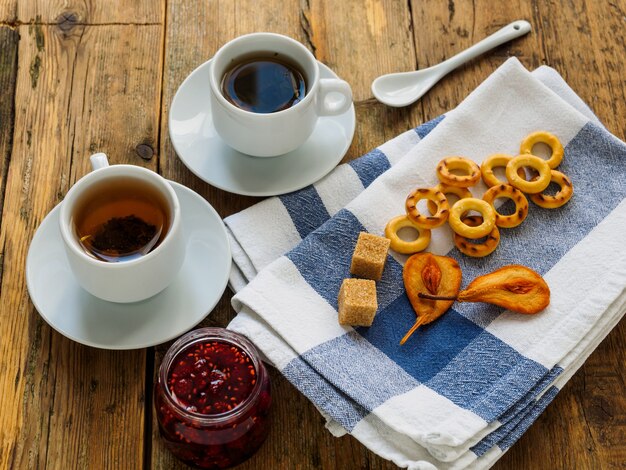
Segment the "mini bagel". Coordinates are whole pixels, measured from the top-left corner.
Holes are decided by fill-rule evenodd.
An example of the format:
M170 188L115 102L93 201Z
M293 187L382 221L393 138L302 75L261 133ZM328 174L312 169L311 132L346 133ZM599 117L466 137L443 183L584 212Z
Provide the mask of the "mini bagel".
M535 204L543 208L550 209L561 207L569 201L573 194L573 186L571 180L564 174L556 170L551 170L551 177L550 181L559 185L560 187L559 191L553 196L541 194L543 193L532 194L530 198Z
M390 220L385 228L385 237L389 239L391 249L402 254L413 254L424 250L430 242L431 236L431 230L417 227L408 219L406 215L400 215ZM412 228L418 231L418 238L412 241L406 241L401 239L398 235L399 230L407 227Z
M507 163L505 170L506 177L511 185L523 192L533 194L542 192L550 184L550 168L545 160L536 156L528 154L516 156ZM531 181L527 181L521 178L517 173L519 169L526 166L530 167L538 172L538 177Z
M496 219L496 226L504 228L511 228L520 225L524 220L528 214L528 201L522 192L510 185L501 184L492 187L484 193L483 198L488 203L494 208ZM515 210L513 214L509 215L503 215L499 213L495 207L495 199L503 197L510 199L515 203Z
M479 166L470 159L462 157L446 157L438 163L436 171L438 177L441 182L452 186L464 187L465 188L473 186L480 180L481 175ZM462 170L467 174L461 175L457 175L452 173L451 170Z
M491 232L487 235L486 240L482 243L476 243L467 238L454 233L454 242L456 247L463 253L471 257L483 257L492 253L497 247L500 241L500 236L499 229L495 225ZM462 219L463 223L471 227L479 226L483 220L481 216L467 216Z
M450 202L447 198L447 194L454 194L460 199L472 197L472 193L466 188L456 186L452 186L444 183L440 183L433 189L440 191L445 195L447 200L450 206ZM429 211L433 214L436 210L436 205L432 201L428 201L428 205Z
M448 218L450 207L444 194L434 188L417 188L408 195L405 205L407 217L413 224L419 228L434 229L444 224ZM423 199L428 199L436 204L436 210L435 214L428 216L422 215L417 207L417 203Z
M562 161L564 153L564 147L556 136L546 131L537 131L528 135L522 142L520 146L520 154L532 154L533 147L538 143L543 143L547 145L551 148L552 154L550 158L546 161L549 167L552 169L556 168Z
M482 199L472 198L467 198L457 201L450 210L449 223L452 230L456 233L464 237L472 239L480 238L489 234L495 226L495 211L491 205ZM465 216L470 210L474 210L480 213L483 219L482 223L478 226L472 227L462 222L461 218Z
M507 163L514 157L506 154L494 154L487 157L481 164L480 168L483 181L487 187L489 187L504 183L495 176L493 169L499 167L506 167ZM526 179L524 169L520 167L517 172L521 178Z

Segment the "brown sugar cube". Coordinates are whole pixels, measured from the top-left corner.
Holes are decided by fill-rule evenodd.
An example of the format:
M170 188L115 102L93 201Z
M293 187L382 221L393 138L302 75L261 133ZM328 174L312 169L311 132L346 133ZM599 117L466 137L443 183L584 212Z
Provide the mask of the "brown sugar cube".
M344 280L340 288L338 299L339 313L339 323L342 325L365 326L371 326L377 310L376 283L372 280L349 278Z
M382 275L390 243L389 239L364 232L360 232L352 258L350 272L354 275L368 279L376 280L380 280Z

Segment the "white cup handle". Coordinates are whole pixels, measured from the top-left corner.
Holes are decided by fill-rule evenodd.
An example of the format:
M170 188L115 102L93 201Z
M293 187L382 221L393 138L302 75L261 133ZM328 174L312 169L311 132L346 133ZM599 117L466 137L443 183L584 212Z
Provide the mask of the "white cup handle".
M331 116L341 114L348 110L352 103L352 92L349 84L343 80L337 79L319 79L318 112L320 116ZM334 93L341 95L341 99L329 101L329 94Z
M105 153L97 153L90 156L90 161L92 166L92 170L96 170L110 166L109 165L108 159Z

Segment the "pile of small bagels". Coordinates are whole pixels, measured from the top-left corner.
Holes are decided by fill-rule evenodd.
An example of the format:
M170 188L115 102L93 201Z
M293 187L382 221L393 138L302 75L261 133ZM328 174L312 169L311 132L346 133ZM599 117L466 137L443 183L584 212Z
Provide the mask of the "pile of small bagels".
M423 251L430 243L432 229L442 226L447 221L454 234L454 242L459 251L471 257L483 257L493 253L500 241L499 228L511 228L520 225L528 214L528 202L524 193L528 194L533 203L542 208L551 209L560 207L567 203L573 194L572 182L566 175L556 169L563 159L564 149L558 138L547 131L536 131L527 136L520 145L520 155L514 157L506 154L495 154L486 158L480 166L468 158L453 156L445 158L438 163L436 170L440 183L433 188L417 188L410 193L406 200L406 213L390 220L385 229L385 236L391 240L390 248L399 253L411 254ZM509 198L515 203L515 211L509 215L499 214L493 202L498 198ZM553 152L548 160L532 154L533 147L540 143L548 145ZM419 235L415 240L406 241L399 237L398 232L407 226L417 230ZM474 197L468 188L475 186L481 178L488 189L481 199ZM494 169L498 167L504 167L507 182L502 182L495 176ZM418 202L424 199L428 201L429 215L421 213L417 206ZM555 195L543 194L551 182L560 186ZM450 206L447 194L453 194L460 199ZM472 210L481 215L469 215Z

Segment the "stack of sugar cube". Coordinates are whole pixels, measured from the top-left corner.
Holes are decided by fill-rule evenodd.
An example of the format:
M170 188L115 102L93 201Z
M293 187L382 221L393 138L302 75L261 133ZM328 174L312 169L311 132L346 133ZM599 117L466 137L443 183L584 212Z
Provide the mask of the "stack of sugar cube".
M377 310L376 281L381 279L390 242L387 238L377 236L364 232L360 232L351 261L350 273L360 278L345 278L340 289L338 299L339 323L343 325L362 326L371 326Z

